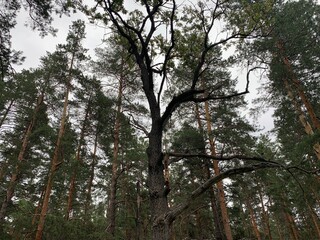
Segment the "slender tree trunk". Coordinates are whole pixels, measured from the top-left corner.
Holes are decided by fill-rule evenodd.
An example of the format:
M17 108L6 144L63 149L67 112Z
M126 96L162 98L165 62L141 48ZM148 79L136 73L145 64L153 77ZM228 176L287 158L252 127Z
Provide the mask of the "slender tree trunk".
M121 114L122 103L123 89L123 82L124 80L122 76L121 76L119 81L119 85L117 101L117 106L115 122L114 129L114 144L113 151L112 172L110 188L107 215L107 220L108 222L107 231L114 239L115 237L116 219L116 203L117 183L119 175L118 164L119 146L120 142L120 138L121 118L120 120Z
M44 195L41 212L40 215L35 240L41 240L43 232L45 220L48 208L49 202L50 197L55 174L58 169L59 165L63 162L59 162L59 156L62 138L64 134L65 129L65 125L67 117L67 111L69 95L70 87L70 77L68 80L64 99L64 103L63 110L61 118L59 131L57 139L55 148L51 162L51 164L48 175L47 184ZM71 61L71 65L72 67L73 60ZM72 68L71 66L70 70L70 72Z
M86 198L85 208L84 213L86 218L89 219L89 210L91 203L92 196L91 198L92 192L93 181L95 173L96 156L98 139L98 132L96 132L96 134L94 144L94 148L92 156L92 161L91 166L90 177L88 183Z
M0 211L0 224L2 224L6 215L7 209L8 206L10 201L11 201L14 194L15 189L20 173L20 169L22 162L24 159L25 154L29 141L30 136L37 119L37 116L44 98L44 94L42 93L38 98L31 120L26 130L22 141L22 145L19 152L18 158L18 162L13 173L12 174L9 182L4 201L2 203Z
M223 190L223 185L222 181L221 181L217 183L218 194L218 198L221 211L222 220L224 228L224 232L227 240L233 240L231 228L230 226L228 213L226 205L224 189ZM209 105L207 101L205 103L205 114L207 126L207 130L209 138L210 148L212 156L216 156L216 152L214 140L212 136L211 116L209 110ZM214 160L213 163L214 172L216 176L220 174L220 171L217 160Z
M3 184L5 184L5 180L4 178L8 170L9 162L10 162L9 159L3 159L5 160L1 162L0 175L0 182L1 186Z
M136 192L137 196L136 203L137 210L136 211L136 240L140 240L141 232L142 234L141 227L141 202L142 202L140 190L141 186L140 185L140 181L138 180L136 184Z
M307 202L308 207L312 220L315 229L318 237L316 238L320 239L320 233L319 220L316 214L309 204Z
M196 235L198 238L199 239L204 239L203 232L202 232L204 228L203 227L202 218L200 212L200 210L196 210L195 212L196 222Z
M260 183L260 186L258 190L260 200L262 208L262 217L264 225L264 230L266 237L270 240L272 240L272 237L270 227L269 216L264 204L262 190L261 191L262 187Z
M282 233L283 228L281 226L284 224L282 223L284 222L280 221L279 220L277 217L275 218L277 231L278 232L278 236L279 240L285 240Z
M35 209L34 214L32 220L32 225L35 225L39 216L39 212L41 207L41 204L43 200L44 194L44 190L42 190L40 195L38 203Z
M81 128L80 136L78 145L76 153L76 161L73 173L70 181L68 198L67 203L67 208L66 212L65 219L68 220L70 219L70 215L72 211L73 205L73 201L75 193L75 186L77 174L79 167L80 162L81 164L81 152L83 145L86 128L86 127L88 123L88 118L90 110L90 98L85 112L85 115L82 127Z
M298 229L297 231L296 225L294 219L291 214L285 200L285 198L283 194L281 194L281 201L282 209L287 225L288 226L291 237L291 239L296 240L300 239L299 238Z
M12 107L15 100L13 99L11 99L11 100L2 117L0 121L0 128L1 128L9 113L11 109L11 107Z
M284 210L284 215L290 231L290 234L293 240L298 240L299 238L298 232L296 228L295 222L291 214L286 210Z
M246 204L249 211L251 221L251 225L254 233L257 240L261 240L261 236L259 231L258 228L255 215L254 212L254 211L251 204L250 198L247 195L246 200Z
M217 204L217 198L214 189L213 185L209 190L210 198L210 202L213 215L215 231L215 238L218 240L222 240L224 235L223 230L223 225L222 225L220 220L221 216L221 214L219 211ZM211 176L209 166L210 165L206 164L206 174L208 180Z
M219 219L221 215L218 209L217 204L217 200L213 185L211 186L209 190L211 207L213 215L214 223L215 234L215 238L218 240L222 240L224 235L223 230L223 225L222 227L221 222ZM195 104L195 114L198 125L198 127L201 132L203 132L203 128L200 116L201 116L198 104ZM207 179L211 178L210 170L208 162L206 162L205 167L205 171L206 177Z

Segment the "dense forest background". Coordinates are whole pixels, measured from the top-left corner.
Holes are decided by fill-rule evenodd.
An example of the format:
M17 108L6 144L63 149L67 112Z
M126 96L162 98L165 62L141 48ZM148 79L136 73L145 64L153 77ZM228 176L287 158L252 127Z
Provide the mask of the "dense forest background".
M221 240L242 239L320 239L320 4L316 1L288 1L206 0L200 1L156 0L123 1L27 0L2 0L0 4L0 69L0 239L154 239L217 239ZM12 48L12 31L16 25L16 18L20 11L28 11L29 27L43 36L53 34L60 28L52 23L55 17L83 13L84 19L74 19L64 43L41 57L39 66L27 69L23 67L24 53ZM86 35L86 21L108 29L108 34L92 57L82 45ZM250 122L247 115L258 115L273 108L274 129L269 133L261 134L261 127ZM250 87L259 79L264 79L258 96L251 96ZM248 106L245 96L255 99L255 106ZM243 73L237 77L234 69L242 69Z

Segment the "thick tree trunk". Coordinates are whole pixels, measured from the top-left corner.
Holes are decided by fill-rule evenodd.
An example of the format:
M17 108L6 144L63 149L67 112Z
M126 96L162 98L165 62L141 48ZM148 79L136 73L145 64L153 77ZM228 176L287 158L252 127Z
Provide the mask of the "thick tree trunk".
M8 206L14 194L15 189L20 173L20 167L24 158L27 147L31 133L36 122L38 113L40 109L40 107L43 101L44 96L42 93L38 98L32 117L30 122L25 132L22 142L21 148L19 152L17 165L16 166L14 171L11 176L6 193L4 201L2 203L0 211L0 224L2 224L6 215L7 209Z
M217 182L218 196L219 204L221 211L221 215L224 228L224 232L227 240L233 240L231 228L230 226L228 213L226 205L224 189L223 190L223 185L222 181ZM207 130L209 138L210 147L211 153L212 156L216 156L216 152L214 140L212 136L211 116L209 110L209 105L207 101L205 103L205 114L207 126ZM217 160L214 160L213 163L214 172L216 176L220 174L220 171Z
M166 213L169 209L167 201L167 196L168 190L165 189L165 181L163 172L164 168L163 164L162 143L162 129L154 121L153 127L149 135L149 145L147 149L148 160L149 166L148 165L149 172L148 177L149 193L151 213L152 233L152 240L169 240L171 236L171 227L172 219L166 219L161 217Z
M69 187L69 191L68 196L66 214L64 219L69 220L73 207L73 201L75 193L75 186L78 169L81 162L81 150L83 146L83 144L87 123L88 125L88 118L90 110L90 98L85 112L85 115L81 129L79 141L78 146L76 152L76 160L74 169L70 182Z
M107 231L113 238L115 237L116 221L116 203L117 183L119 175L118 162L118 161L120 138L121 118L120 120L121 114L122 103L123 89L123 82L124 80L122 76L121 76L119 81L119 85L117 101L117 106L115 122L114 127L114 144L113 149L112 172L110 188L107 215L107 220L108 222Z

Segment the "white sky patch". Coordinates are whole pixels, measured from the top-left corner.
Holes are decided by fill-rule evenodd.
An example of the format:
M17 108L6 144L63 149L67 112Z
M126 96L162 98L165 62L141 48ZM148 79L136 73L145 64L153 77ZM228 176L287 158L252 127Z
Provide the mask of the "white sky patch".
M65 44L67 35L69 31L69 27L74 20L80 19L84 20L86 24L86 38L83 42L83 47L89 50L87 55L94 57L94 49L98 47L102 44L102 41L108 33L108 29L90 23L85 15L81 13L71 14L72 17L64 16L62 17L56 16L52 24L53 27L58 29L56 36L48 35L44 37L40 36L38 31L34 31L29 27L25 25L28 23L28 13L22 9L17 17L17 25L12 31L12 48L18 51L23 51L23 54L26 58L22 65L16 66L14 68L18 71L22 69L34 68L39 66L40 62L40 58L46 55L46 52L54 52L58 44Z

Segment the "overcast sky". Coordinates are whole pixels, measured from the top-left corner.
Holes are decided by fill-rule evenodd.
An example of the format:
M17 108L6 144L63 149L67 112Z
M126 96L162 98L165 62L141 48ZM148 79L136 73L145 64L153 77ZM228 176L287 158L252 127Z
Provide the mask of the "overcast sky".
M64 16L62 18L56 17L52 27L58 28L58 32L55 37L51 35L40 37L38 31L32 31L30 27L25 26L28 21L28 15L25 11L21 11L18 16L16 28L12 30L12 45L13 49L23 51L23 54L26 58L24 62L21 66L16 66L15 68L18 72L22 69L34 68L40 65L40 57L45 56L47 51L49 52L53 52L59 43L64 44L71 24L72 20L81 19L85 20L86 24L86 38L83 44L85 48L89 49L89 55L94 58L94 49L101 46L103 38L107 37L109 30L103 27L90 24L82 13L78 13L72 16L72 18ZM272 111L268 111L267 113L261 115L258 120L260 126L265 128L264 132L271 130L273 128ZM252 79L249 90L250 92L247 97L247 101L251 102L257 93L258 82L257 77L253 78ZM239 68L238 71L240 76L239 79L240 85L245 85L245 72L240 73ZM253 122L252 116L249 116ZM255 77L253 73L251 77ZM232 74L237 75L237 72ZM248 115L248 112L245 113Z

